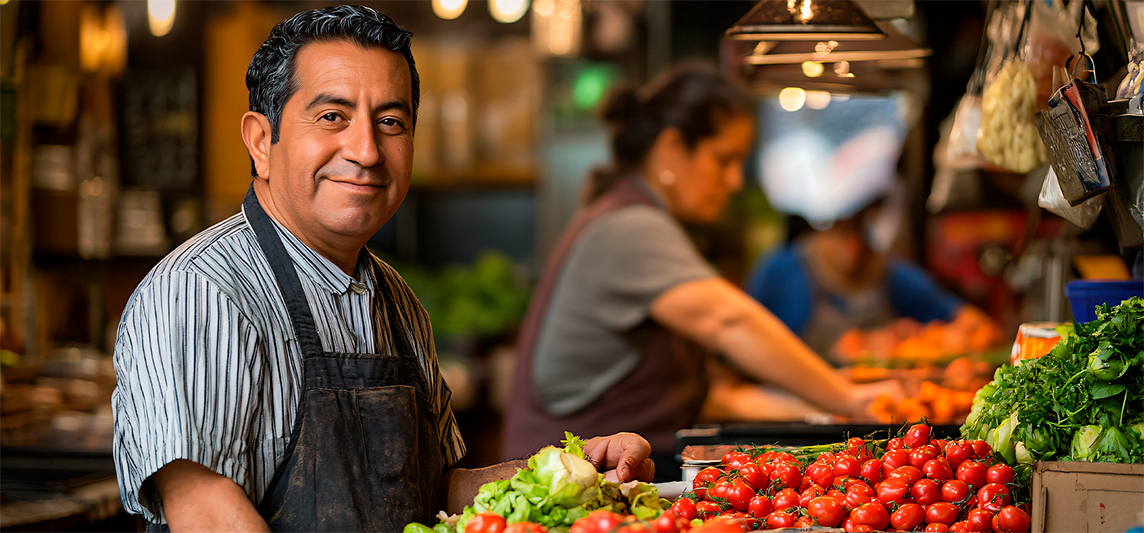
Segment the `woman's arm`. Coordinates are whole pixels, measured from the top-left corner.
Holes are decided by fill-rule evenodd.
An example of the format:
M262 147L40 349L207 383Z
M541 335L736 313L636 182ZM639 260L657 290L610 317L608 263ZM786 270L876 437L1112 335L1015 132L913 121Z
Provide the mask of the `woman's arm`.
M152 477L162 501L168 524L172 532L193 531L216 532L230 531L243 532L269 532L269 528L244 491L231 479L218 474L199 464L188 460L176 460L160 468Z
M653 301L650 307L651 318L660 324L689 338L710 349L717 350L737 366L755 378L781 387L817 406L832 413L854 417L866 416L868 403L882 392L901 398L901 386L895 382L855 385L838 374L771 313L739 289L722 278L710 278L680 284L668 290Z

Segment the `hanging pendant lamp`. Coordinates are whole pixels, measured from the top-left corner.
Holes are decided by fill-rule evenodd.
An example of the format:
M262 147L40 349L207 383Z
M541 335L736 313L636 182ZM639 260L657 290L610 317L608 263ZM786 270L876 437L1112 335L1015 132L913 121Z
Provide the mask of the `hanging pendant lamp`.
M762 0L734 25L725 32L725 37L733 40L782 41L874 40L883 38L887 35L851 0Z

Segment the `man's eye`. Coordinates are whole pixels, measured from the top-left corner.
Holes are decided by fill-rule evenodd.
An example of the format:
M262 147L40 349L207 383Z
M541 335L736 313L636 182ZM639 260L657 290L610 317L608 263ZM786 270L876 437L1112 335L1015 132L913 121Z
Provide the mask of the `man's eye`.
M341 117L336 113L331 112L321 116L321 120L327 121L331 122L336 121Z
M403 125L400 120L392 117L385 117L379 121L380 124L386 126L401 126Z

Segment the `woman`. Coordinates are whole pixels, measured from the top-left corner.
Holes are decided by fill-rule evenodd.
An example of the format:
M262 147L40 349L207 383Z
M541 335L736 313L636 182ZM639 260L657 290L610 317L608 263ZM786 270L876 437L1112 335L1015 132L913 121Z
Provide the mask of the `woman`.
M533 298L519 339L511 402L507 408L503 456L520 457L561 439L565 430L578 434L607 433L612 427L640 433L653 445L653 458L670 461L676 431L694 424L707 396L706 354L716 350L748 375L785 388L825 411L851 416L862 416L869 401L888 386L854 386L834 372L767 310L712 270L688 239L680 223L715 221L731 193L742 187L742 164L754 140L754 103L714 71L684 67L671 72L639 91L624 91L611 98L604 115L613 128L614 169L594 175L589 204L574 217L552 253Z

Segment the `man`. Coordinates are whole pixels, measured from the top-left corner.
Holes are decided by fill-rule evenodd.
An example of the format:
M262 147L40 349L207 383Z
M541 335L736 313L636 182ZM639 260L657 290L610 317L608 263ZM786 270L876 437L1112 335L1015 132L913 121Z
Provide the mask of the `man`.
M301 13L277 26L253 58L247 77L251 110L242 117L242 135L252 160L253 184L240 213L204 231L172 252L143 281L127 305L118 331L115 360L119 382L113 400L116 417L114 450L124 506L130 512L145 515L153 529L190 530L396 531L412 520L429 522L437 509L460 511L483 482L512 476L520 461L474 470L450 468L465 452L449 403L450 393L439 373L427 315L398 274L367 252L363 245L397 209L409 185L419 86L408 36L387 17L361 6L339 6ZM647 441L631 433L589 440L586 450L600 468L615 468L617 479L650 478Z

